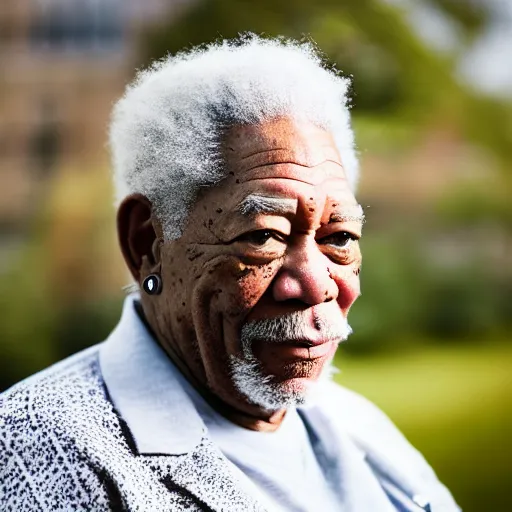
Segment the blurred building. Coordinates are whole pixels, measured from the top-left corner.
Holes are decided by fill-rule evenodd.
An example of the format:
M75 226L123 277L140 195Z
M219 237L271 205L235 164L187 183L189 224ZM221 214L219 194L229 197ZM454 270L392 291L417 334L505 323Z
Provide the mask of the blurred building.
M11 237L21 234L37 208L38 188L44 185L57 169L77 167L84 168L106 161L106 129L112 103L121 93L137 62L137 37L143 30L163 17L167 19L187 2L176 0L2 0L0 7L0 163L3 185L0 189L0 234L4 244Z

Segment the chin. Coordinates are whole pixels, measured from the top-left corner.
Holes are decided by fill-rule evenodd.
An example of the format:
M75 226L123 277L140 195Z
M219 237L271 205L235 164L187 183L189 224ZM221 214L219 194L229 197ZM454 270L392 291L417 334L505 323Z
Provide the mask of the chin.
M315 401L316 390L323 381L330 380L333 373L332 360L322 362L317 360L311 361L299 361L287 364L280 368L280 371L273 374L266 372L259 361L253 356L241 358L232 356L230 361L232 379L235 387L251 404L256 405L267 411L276 411L305 405Z

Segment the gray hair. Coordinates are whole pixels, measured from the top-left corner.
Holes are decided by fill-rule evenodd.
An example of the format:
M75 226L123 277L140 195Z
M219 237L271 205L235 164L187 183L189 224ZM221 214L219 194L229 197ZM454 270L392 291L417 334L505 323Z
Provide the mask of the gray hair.
M279 117L307 120L332 133L340 153L349 183L354 190L359 176L347 97L350 81L333 69L327 69L313 44L281 39L263 39L251 34L234 41L224 41L171 56L140 72L114 107L110 127L110 140L117 203L134 191L142 193L150 200L163 227L165 239L179 239L186 218L200 188L218 183L226 175L221 156L222 135L225 129L238 124L256 124Z

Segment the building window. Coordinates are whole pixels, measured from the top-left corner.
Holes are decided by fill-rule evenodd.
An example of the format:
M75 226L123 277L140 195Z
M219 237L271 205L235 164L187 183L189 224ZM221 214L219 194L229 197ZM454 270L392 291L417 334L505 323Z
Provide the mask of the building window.
M106 52L118 50L123 43L123 17L120 3L112 0L69 0L65 2L55 1L42 2L39 7L38 15L34 17L30 31L32 46L38 50L82 52Z

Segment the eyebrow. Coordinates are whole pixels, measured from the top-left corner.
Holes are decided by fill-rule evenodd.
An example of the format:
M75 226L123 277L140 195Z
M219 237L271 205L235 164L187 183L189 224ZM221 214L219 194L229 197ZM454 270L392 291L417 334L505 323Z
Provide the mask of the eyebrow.
M250 194L243 199L237 206L238 212L245 216L253 216L259 214L279 215L284 216L295 213L297 209L297 199L271 197L254 194Z
M342 222L356 222L365 223L365 217L361 204L356 207L350 208L350 210L345 209L343 210L335 211L330 215L329 219L329 223ZM352 210L352 212L349 211Z

